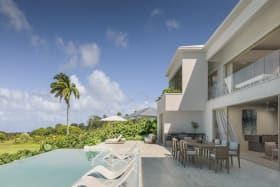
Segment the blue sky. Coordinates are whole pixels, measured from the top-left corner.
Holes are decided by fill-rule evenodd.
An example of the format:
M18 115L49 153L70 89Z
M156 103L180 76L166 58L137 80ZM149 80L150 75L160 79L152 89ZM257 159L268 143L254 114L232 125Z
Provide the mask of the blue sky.
M117 0L86 0L82 1L66 0L32 0L26 1L0 0L0 100L0 130L11 131L26 131L43 126L47 126L65 122L65 105L54 98L49 93L49 85L54 75L62 71L69 75L81 90L81 100L72 102L70 118L70 122L86 122L90 115L114 114L119 111L125 114L147 106L155 106L155 100L167 85L167 81L164 75L173 56L178 46L183 45L204 44L236 4L238 0L213 0L209 1L201 0L154 0Z

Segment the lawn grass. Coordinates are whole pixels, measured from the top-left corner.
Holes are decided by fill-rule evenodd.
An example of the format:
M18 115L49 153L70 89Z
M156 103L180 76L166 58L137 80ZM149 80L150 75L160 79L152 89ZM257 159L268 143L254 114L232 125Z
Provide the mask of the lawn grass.
M40 146L39 144L25 143L27 144L13 144L13 142L2 142L4 143L0 143L0 154L7 153L15 153L20 150L30 150L34 151L35 150L39 150Z

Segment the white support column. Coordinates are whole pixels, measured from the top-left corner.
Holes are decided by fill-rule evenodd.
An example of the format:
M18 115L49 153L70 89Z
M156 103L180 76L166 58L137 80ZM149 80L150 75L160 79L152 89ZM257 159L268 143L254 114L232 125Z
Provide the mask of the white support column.
M229 122L229 115L228 108L227 105L225 109L226 111L226 129L227 141L227 145L229 145L229 138L230 140L229 133L229 124L228 126Z
M280 95L278 95L278 168L280 171L280 157L279 159L280 155L280 148L279 150L280 146Z
M157 139L157 143L160 144L161 142L161 124L160 113L158 113L157 116L157 137L158 135Z

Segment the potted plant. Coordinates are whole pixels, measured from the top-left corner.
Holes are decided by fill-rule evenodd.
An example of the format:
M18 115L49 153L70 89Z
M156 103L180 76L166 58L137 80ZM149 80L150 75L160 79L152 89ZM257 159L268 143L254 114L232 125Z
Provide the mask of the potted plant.
M194 130L194 134L196 134L196 130L199 126L197 122L192 121L191 123Z

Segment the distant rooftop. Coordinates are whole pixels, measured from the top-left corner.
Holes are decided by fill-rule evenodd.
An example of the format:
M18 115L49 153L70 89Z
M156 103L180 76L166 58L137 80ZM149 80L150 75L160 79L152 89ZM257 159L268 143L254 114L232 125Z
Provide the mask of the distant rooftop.
M142 109L138 111L136 111L133 113L129 115L128 114L128 118L139 117L156 117L157 115L157 110L155 108L151 107L147 107L147 108Z

